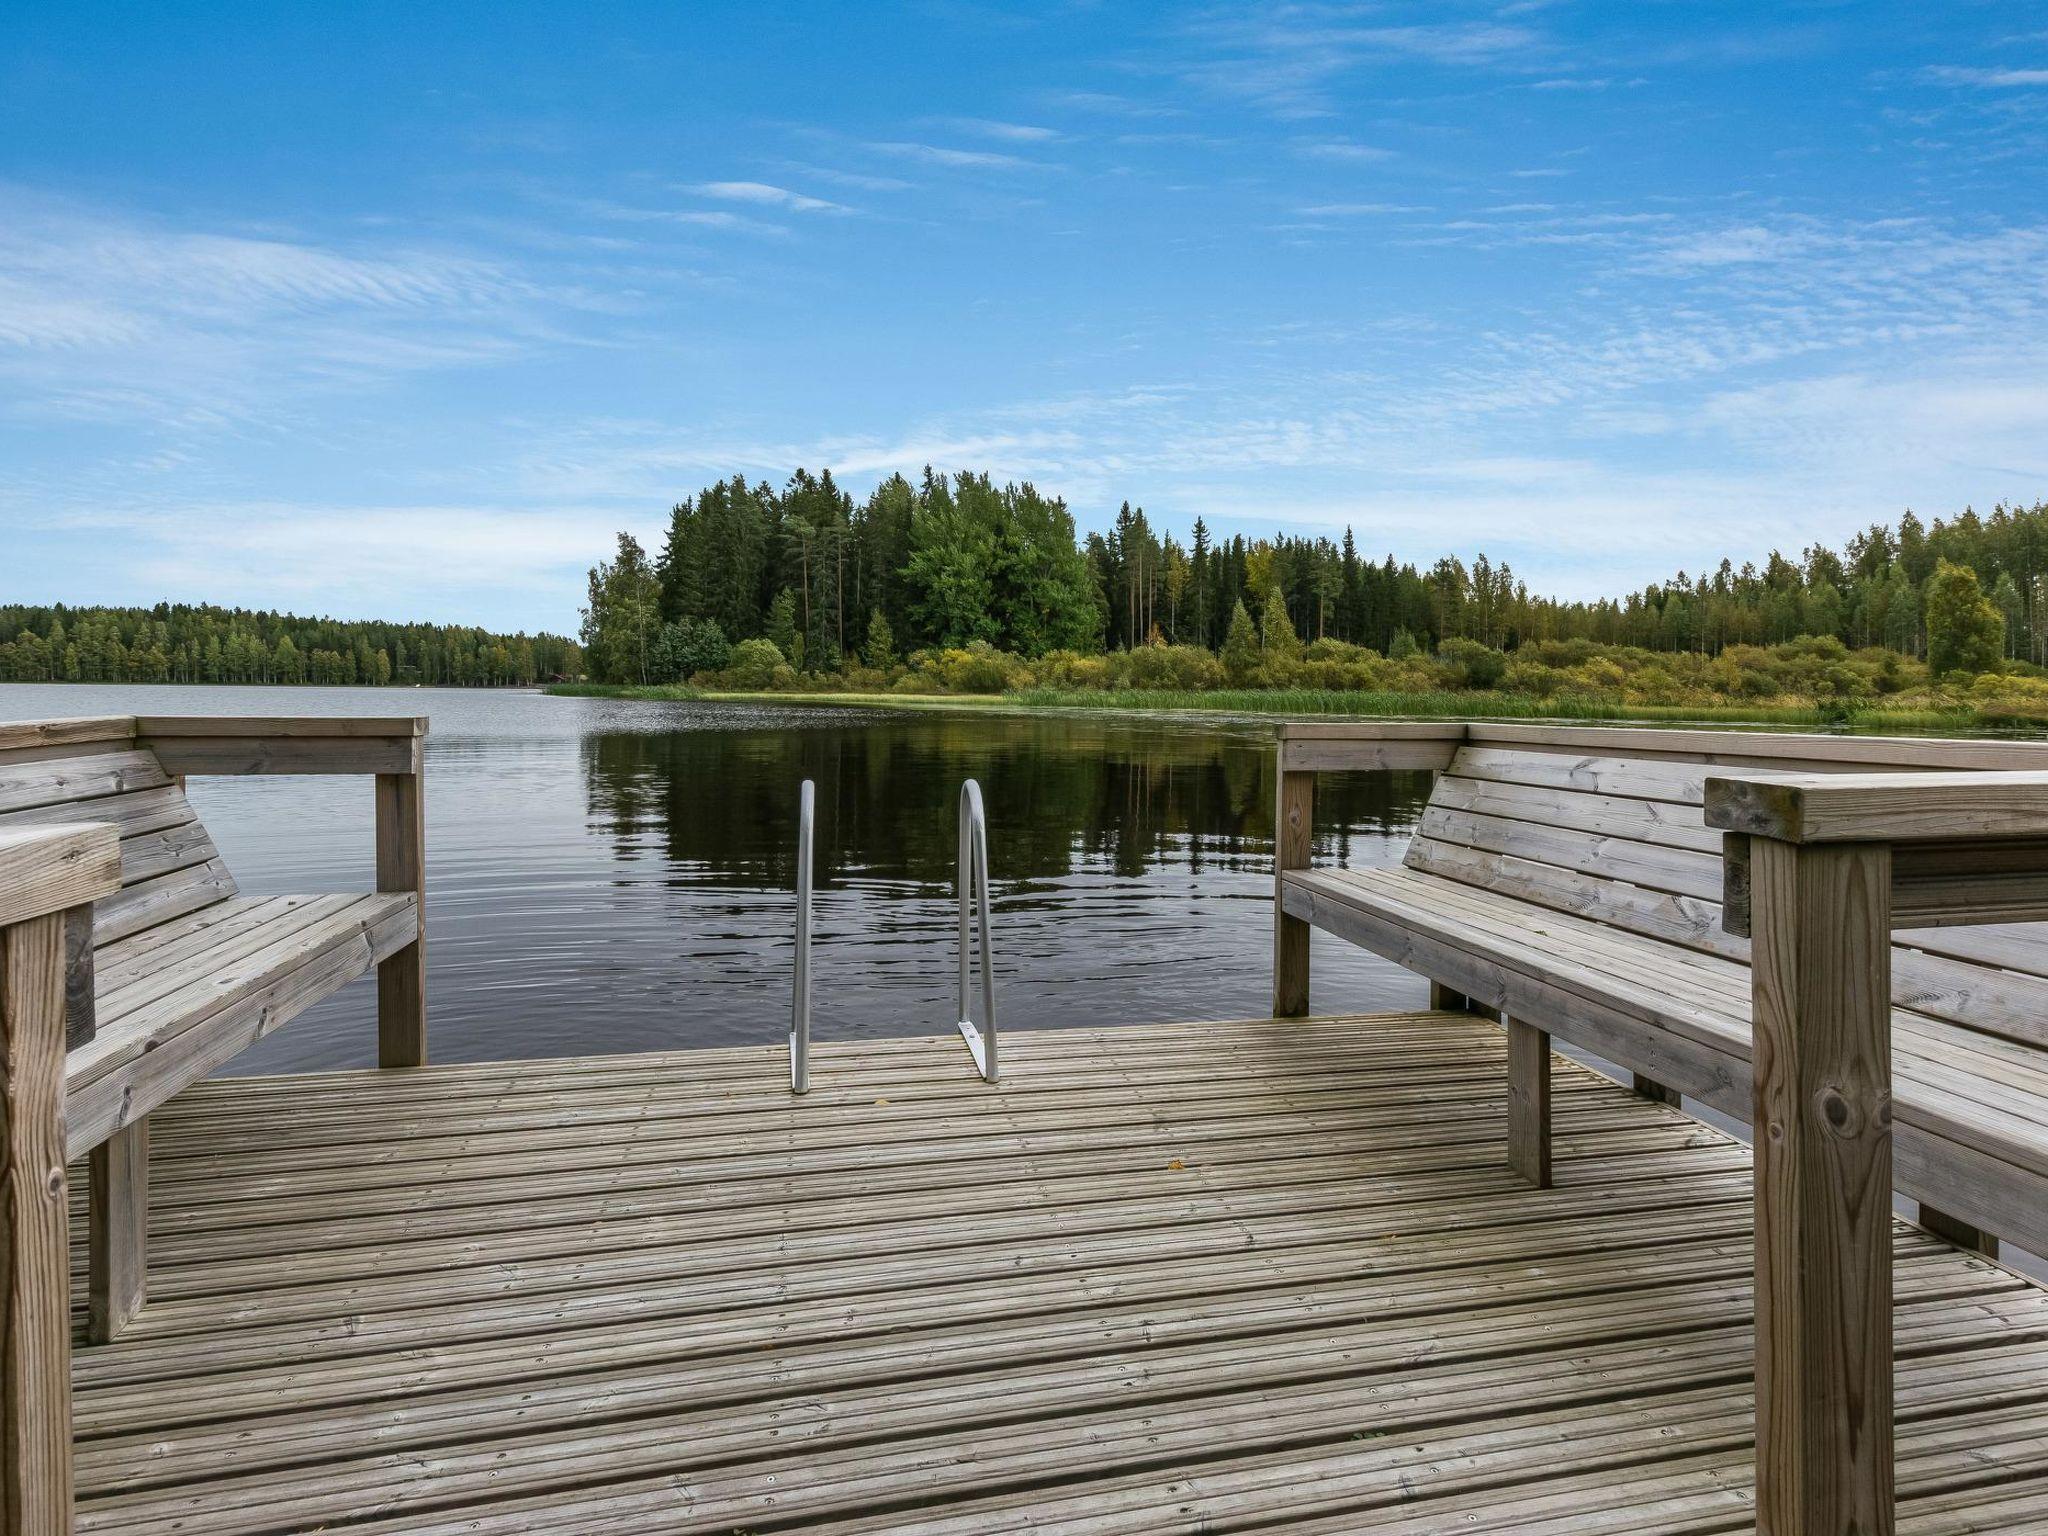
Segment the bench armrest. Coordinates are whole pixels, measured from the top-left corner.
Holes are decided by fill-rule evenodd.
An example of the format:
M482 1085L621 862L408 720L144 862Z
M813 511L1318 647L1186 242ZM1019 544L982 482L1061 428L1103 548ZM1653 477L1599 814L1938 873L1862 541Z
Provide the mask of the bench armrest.
M317 774L419 774L427 717L144 717L136 719L137 743L155 754L167 773L176 775Z
M120 889L120 857L118 831L107 823L69 823L14 830L0 830L0 929L93 902Z
M1332 722L1289 722L1276 728L1281 773L1399 769L1443 770L1467 737L1466 721L1379 720Z
M1768 774L1706 778L1705 821L1711 828L1794 843L1875 842L1906 843L2001 839L2048 839L2048 771L1971 771L1914 773Z
M1849 845L1884 845L1888 850L1890 923L1896 929L2048 920L2048 773L2031 771L1926 773L1768 774L1706 779L1705 822L1724 833L1724 929L1739 936L1750 934L1753 893L1752 837L1808 848Z

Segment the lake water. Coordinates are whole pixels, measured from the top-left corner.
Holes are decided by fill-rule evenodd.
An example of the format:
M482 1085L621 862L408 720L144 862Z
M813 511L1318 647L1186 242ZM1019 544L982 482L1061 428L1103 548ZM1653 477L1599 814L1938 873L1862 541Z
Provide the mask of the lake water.
M798 784L817 781L814 1036L821 1042L950 1030L955 1012L954 866L956 800L964 778L979 779L988 804L999 1022L1006 1029L1251 1016L1269 1012L1273 774L1269 724L819 707L659 704L484 691L0 685L0 719L106 713L426 715L430 1043L436 1061L777 1042L788 1030ZM245 894L370 888L373 798L367 778L194 779L190 791ZM1426 775L1363 775L1319 780L1317 861L1360 865L1395 862L1428 787ZM366 978L238 1059L234 1071L302 1070L374 1063L374 989ZM1313 960L1318 1010L1421 1006L1426 984L1389 963L1317 933Z

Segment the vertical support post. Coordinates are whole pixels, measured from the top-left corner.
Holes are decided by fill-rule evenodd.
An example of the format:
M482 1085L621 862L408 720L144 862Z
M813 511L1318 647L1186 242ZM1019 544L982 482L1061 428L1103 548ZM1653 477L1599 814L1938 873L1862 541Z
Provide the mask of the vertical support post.
M417 938L381 962L378 971L379 1066L384 1067L424 1066L427 1060L425 950L423 776L418 772L376 775L376 884L380 892L410 892L415 896L420 928Z
M1510 1016L1506 1019L1508 1054L1508 1164L1517 1175L1538 1189L1552 1186L1551 1084L1551 1054L1549 1033Z
M1918 1208L1919 1224L1933 1235L1955 1246L1994 1259L1999 1256L2000 1246L1998 1237L1969 1222L1920 1201Z
M1432 978L1429 983L1429 1008L1434 1011L1466 1012L1472 1010L1471 998Z
M73 1482L69 1304L68 1204L65 1163L65 918L59 910L0 926L0 1528L14 1536L66 1536L72 1529Z
M86 903L67 908L63 914L66 974L66 1049L74 1049L91 1042L96 1034L94 947L94 921L92 904Z
M1286 913L1282 904L1284 874L1289 870L1308 868L1312 857L1314 774L1286 768L1286 743L1279 744L1275 822L1274 951L1273 1016L1290 1017L1305 1015L1309 1008L1310 955L1310 924Z
M1894 1529L1892 1290L1891 1259L1890 848L1880 843L1800 844L1751 838L1756 1280L1757 1529L1764 1536L1889 1536Z
M148 1175L148 1121L146 1117L119 1130L90 1152L88 1216L89 1340L96 1344L111 1342L141 1308L146 1294Z
M1632 1090L1637 1095L1653 1101L1676 1107L1681 1106L1682 1096L1678 1091L1641 1073L1632 1073Z

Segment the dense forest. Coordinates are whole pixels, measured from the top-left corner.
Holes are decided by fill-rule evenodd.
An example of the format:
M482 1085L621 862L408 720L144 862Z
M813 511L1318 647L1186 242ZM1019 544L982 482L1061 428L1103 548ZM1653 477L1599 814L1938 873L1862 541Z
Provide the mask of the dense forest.
M205 605L160 604L153 608L1 605L0 681L132 682L488 686L529 684L580 675L583 663L577 643L552 634L502 635L467 627L334 620Z
M1836 677L1836 692L1893 691L1925 681L2034 671L2048 654L2048 504L1871 525L1839 551L1823 547L1673 578L1619 598L1571 603L1533 594L1505 563L1447 556L1427 568L1361 554L1354 536L1216 540L1198 517L1184 542L1126 503L1107 532L1079 537L1067 505L1027 484L998 486L985 474L927 472L918 483L893 475L858 502L827 473L796 472L781 489L735 476L677 505L658 553L621 534L614 558L592 569L583 635L590 676L604 682L787 686L790 679L947 691L946 657L973 654L978 677L1055 686L1150 686L1132 670L1165 678L1158 686L1417 686L1432 680L1414 667L1397 676L1373 662L1439 661L1436 682L1556 688L1560 668L1597 683L1596 647L1622 668L1654 668L1710 693L1742 693L1740 670L1766 672L1765 651L1862 660ZM1174 667L1142 653L1162 650L1182 657ZM1702 664L1735 658L1711 677Z

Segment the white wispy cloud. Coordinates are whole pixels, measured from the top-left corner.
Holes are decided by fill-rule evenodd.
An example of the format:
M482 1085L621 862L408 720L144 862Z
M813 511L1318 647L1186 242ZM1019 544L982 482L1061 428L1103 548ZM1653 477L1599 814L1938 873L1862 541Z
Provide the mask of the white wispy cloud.
M1049 106L1074 111L1133 118L1154 118L1186 115L1186 109L1172 104L1143 100L1115 93L1083 90L1060 90L1044 93L1039 99Z
M1383 25L1377 6L1279 3L1254 6L1240 12L1203 11L1182 30L1186 56L1167 66L1181 81L1212 96L1248 102L1284 119L1327 116L1334 110L1334 88L1349 74L1375 66L1420 64L1456 70L1554 71L1553 50L1544 34L1523 24L1484 20L1459 20L1406 25Z
M1057 130L1046 126L977 118L952 117L939 120L945 125L957 131L1013 143L1045 143L1060 139L1063 135Z
M681 189L708 198L774 207L800 213L843 213L852 211L843 204L803 194L772 184L746 180L689 183Z
M1942 83L1994 88L2031 88L2048 87L2048 68L1932 66L1923 71L1925 78Z
M1032 169L1041 167L1043 163L1004 152L964 149L911 141L869 141L866 146L871 151L921 163L950 168Z
M0 187L0 422L67 420L146 427L175 434L215 433L299 418L300 403L317 392L370 390L411 375L494 364L564 341L613 305L610 295L540 282L501 262L443 249L186 228L13 187Z
M1295 212L1306 217L1338 217L1426 213L1432 211L1427 206L1377 202L1333 202L1300 207Z
M1293 145L1296 153L1310 158L1357 163L1373 163L1387 161L1396 157L1396 152L1380 146L1366 144L1343 138L1325 138L1298 141Z

